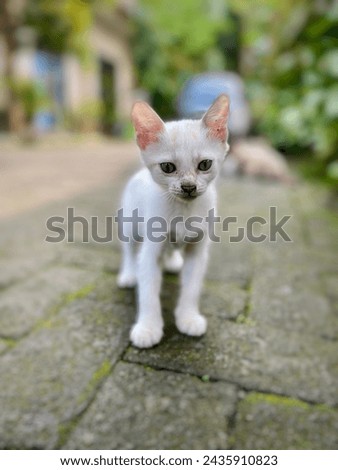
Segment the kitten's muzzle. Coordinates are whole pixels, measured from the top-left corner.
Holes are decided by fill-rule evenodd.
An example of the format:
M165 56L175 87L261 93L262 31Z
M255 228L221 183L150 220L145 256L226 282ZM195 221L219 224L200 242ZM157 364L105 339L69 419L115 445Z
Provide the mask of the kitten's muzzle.
M181 187L182 190L185 196L186 195L191 197L192 196L196 196L196 189L197 189L196 185L192 185L182 184Z

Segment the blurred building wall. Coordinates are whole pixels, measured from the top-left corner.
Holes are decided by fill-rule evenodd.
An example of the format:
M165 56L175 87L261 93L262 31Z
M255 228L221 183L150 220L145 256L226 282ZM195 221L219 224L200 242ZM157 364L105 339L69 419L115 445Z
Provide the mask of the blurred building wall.
M123 118L129 118L130 111L133 100L134 79L133 64L129 48L129 44L127 40L120 36L112 29L105 28L98 22L92 27L90 43L96 56L113 65L116 73L115 90L117 113Z
M87 34L88 42L93 60L89 67L85 65L74 55L70 53L65 54L61 57L62 79L62 107L64 114L79 113L87 103L101 102L103 98L101 61L111 66L114 73L114 79L111 84L114 104L114 112L117 121L122 123L128 120L133 100L134 86L134 79L133 64L129 47L129 36L125 33L127 29L127 18L125 14L120 17L113 14L107 17L97 16L91 29ZM38 52L32 41L23 40L14 57L14 69L15 79L35 81L44 84L36 65ZM0 35L0 114L5 112L6 105L6 86L3 81L5 47ZM54 94L47 90L50 99L55 100ZM100 128L99 118L96 126Z
M123 119L128 119L133 99L134 79L133 66L130 56L128 45L115 34L113 30L109 32L105 31L99 24L95 24L90 32L90 41L92 52L96 60L89 69L83 66L76 57L70 54L66 54L63 59L64 73L64 83L65 103L70 110L75 111L88 100L100 99L101 95L101 90L99 60L103 60L113 66L116 74L114 94L116 98L117 115Z

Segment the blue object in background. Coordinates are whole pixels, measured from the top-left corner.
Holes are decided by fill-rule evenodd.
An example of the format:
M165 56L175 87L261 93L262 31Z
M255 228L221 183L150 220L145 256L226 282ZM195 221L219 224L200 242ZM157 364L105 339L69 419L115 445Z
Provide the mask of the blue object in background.
M232 72L209 72L196 75L186 82L178 98L177 105L178 114L180 118L200 118L220 94L224 93L228 95L230 99L230 112L229 129L231 134L235 136L242 136L247 134L250 129L250 110L244 92L244 87L242 79L236 74Z
M37 51L35 58L35 68L37 83L43 88L50 99L50 104L47 108L39 110L34 117L34 126L37 131L42 132L46 132L55 128L57 124L58 109L62 108L63 102L63 81L62 60L60 56L43 51Z

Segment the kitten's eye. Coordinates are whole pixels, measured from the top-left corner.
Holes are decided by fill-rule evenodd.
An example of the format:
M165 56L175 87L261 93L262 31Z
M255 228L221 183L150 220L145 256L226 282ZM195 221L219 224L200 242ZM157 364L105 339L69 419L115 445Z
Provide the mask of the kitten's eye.
M173 163L169 162L165 162L160 164L161 168L164 173L171 173L175 171L176 170L176 166Z
M202 171L206 171L210 169L212 165L212 160L207 159L202 161L201 161L198 166L198 169Z

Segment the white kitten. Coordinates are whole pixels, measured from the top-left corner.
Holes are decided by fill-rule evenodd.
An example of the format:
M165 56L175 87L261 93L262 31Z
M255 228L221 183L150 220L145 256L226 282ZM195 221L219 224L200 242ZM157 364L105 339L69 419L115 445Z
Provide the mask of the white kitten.
M215 178L219 172L229 148L227 141L227 122L229 111L229 101L225 95L221 95L212 105L201 120L186 120L164 123L151 107L146 102L136 102L132 111L132 118L142 159L146 167L133 176L128 183L123 196L122 205L124 217L131 217L133 212L145 219L140 225L137 234L133 233L131 222L123 226L124 235L131 237L131 241L122 243L123 259L118 278L118 286L122 288L138 285L138 311L137 320L131 331L130 337L133 344L141 348L150 347L160 342L163 334L163 321L161 313L160 294L163 262L166 269L172 272L178 272L182 266L181 279L181 290L175 313L176 326L180 332L193 336L200 336L206 332L207 321L199 312L199 299L207 263L209 241L207 232L208 224L205 220L210 209L216 209ZM184 220L195 215L204 219L200 226L203 230L204 236L197 242L190 241L192 232L187 230L183 222L172 221L176 216L181 216ZM158 233L149 234L150 221L153 227L159 227L165 235ZM176 231L176 242L171 239L172 231ZM143 237L142 244L137 241L139 236ZM161 236L161 242L153 239Z

